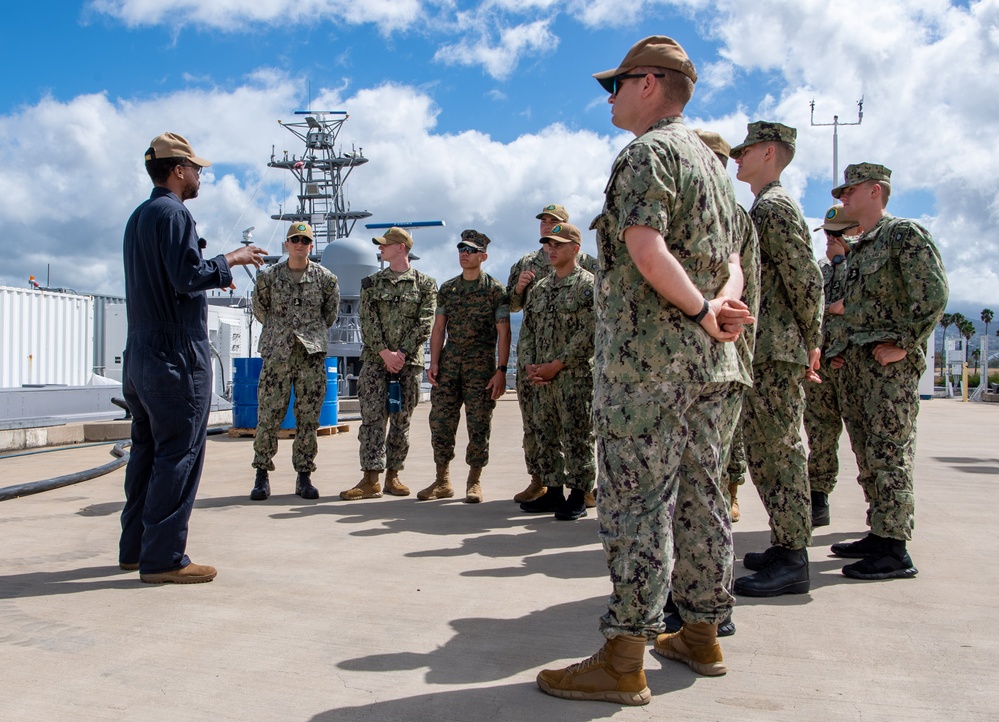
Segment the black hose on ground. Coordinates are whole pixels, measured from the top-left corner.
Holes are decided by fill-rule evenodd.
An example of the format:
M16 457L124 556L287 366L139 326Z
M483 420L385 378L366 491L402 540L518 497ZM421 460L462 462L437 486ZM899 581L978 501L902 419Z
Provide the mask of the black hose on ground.
M127 463L129 455L125 449L131 444L131 440L124 440L116 443L110 453L117 458L113 461L98 467L50 479L21 484L0 488L0 502L56 489L89 480L106 474L116 470ZM224 434L228 427L218 427L206 430L208 435Z
M124 450L131 442L126 440L120 442L113 447L111 454L117 457L114 461L98 467L50 479L0 488L0 502L55 489L85 481L112 472L128 462L128 453Z

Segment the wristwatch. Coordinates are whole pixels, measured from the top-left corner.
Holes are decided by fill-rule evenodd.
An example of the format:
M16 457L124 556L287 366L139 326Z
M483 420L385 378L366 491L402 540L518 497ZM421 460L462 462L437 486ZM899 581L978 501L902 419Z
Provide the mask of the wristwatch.
M705 298L703 302L703 305L699 313L695 315L691 315L685 314L688 318L694 322L694 323L699 324L707 314L709 310L709 301Z
M499 371L503 373L507 373L507 366L505 365L498 365L497 367L497 371Z

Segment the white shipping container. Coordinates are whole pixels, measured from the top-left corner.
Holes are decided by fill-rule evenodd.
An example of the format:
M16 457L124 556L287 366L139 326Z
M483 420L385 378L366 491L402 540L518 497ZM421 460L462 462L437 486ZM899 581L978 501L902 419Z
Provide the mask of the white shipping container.
M90 378L93 361L94 303L92 296L5 287L0 287L0 387L9 388L40 384L85 385Z

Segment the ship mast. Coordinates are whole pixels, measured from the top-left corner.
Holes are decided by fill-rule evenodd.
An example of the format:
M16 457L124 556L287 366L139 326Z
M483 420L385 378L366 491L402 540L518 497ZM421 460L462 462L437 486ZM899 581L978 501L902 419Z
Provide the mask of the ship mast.
M347 154L336 150L337 137L343 125L349 117L345 111L325 111L304 110L295 111L295 115L305 116L304 121L286 123L277 121L304 143L304 151L301 156L283 151L283 157L277 157L273 149L268 167L289 170L299 182L298 207L292 212L280 212L270 218L281 221L310 223L313 227L315 239L314 253L320 258L325 245L338 239L348 237L357 221L372 216L368 211L352 211L344 196L344 184L354 168L368 162L361 150L352 148Z

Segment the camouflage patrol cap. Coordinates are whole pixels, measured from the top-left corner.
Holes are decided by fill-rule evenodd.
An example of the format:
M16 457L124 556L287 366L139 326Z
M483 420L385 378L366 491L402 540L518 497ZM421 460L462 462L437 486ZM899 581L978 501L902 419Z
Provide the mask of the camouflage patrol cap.
M549 204L543 208L541 212L535 217L542 220L544 216L550 216L560 222L565 222L569 220L569 214L563 205L557 204Z
M832 197L839 199L846 188L868 181L878 181L890 184L891 170L882 165L871 163L849 164L844 172L844 183L831 190Z
M763 142L783 142L795 148L796 129L776 122L756 121L748 124L747 129L747 137L741 144L731 149L730 155L731 159L738 159L746 147Z
M410 249L413 247L413 240L410 234L405 230L401 228L393 226L387 230L383 236L372 238L373 243L381 246L388 245L401 244Z
M723 156L726 158L730 157L731 147L718 133L695 128L694 132L709 149L717 155Z
M475 247L480 251L485 252L490 242L489 237L484 234L473 229L468 229L461 232L461 241L456 245L469 245Z
M660 67L681 72L693 81L697 82L697 74L694 66L684 49L674 40L665 36L651 36L639 41L631 48L617 68L600 72L592 75L608 93L614 92L614 77L625 73L637 67Z
M824 219L824 223L820 226L814 229L814 231L823 230L834 231L836 232L859 226L857 221L845 217L843 204L835 204L827 210Z
M578 245L581 244L581 233L577 227L568 223L560 223L552 228L551 232L547 235L542 237L539 242L543 244L551 242L562 244L574 243Z
M295 222L289 227L286 238L291 238L297 236L303 236L309 238L310 240L314 240L314 235L313 230L310 224L303 222Z

